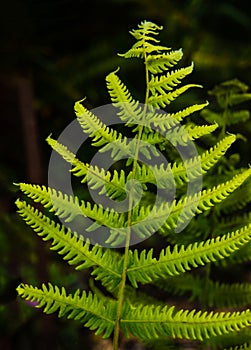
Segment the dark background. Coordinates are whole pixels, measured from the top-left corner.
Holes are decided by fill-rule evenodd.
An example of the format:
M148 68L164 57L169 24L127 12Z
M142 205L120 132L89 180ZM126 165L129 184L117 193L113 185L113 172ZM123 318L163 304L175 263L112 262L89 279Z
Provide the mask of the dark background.
M42 243L21 221L15 213L15 200L19 194L13 183L18 182L46 183L47 168L50 155L50 149L44 139L52 132L54 137L58 137L60 133L74 118L73 106L75 101L86 96L88 108L93 108L109 102L105 84L105 75L121 66L121 77L136 96L140 98L143 84L143 75L137 61L125 60L115 54L125 52L133 43L133 38L127 33L143 20L150 20L165 27L160 36L163 44L177 50L182 46L184 54L183 66L193 61L196 66L190 80L204 86L204 92L200 92L200 97L207 98L206 92L222 81L237 78L251 86L251 16L250 1L212 0L177 1L167 0L119 0L115 1L53 0L11 0L2 2L0 13L0 49L1 53L0 78L0 103L1 109L0 148L1 154L0 189L1 193L0 204L0 349L51 349L53 344L56 349L69 349L92 348L87 343L87 333L77 324L71 321L57 320L56 316L43 316L31 306L15 300L15 286L21 281L38 285L43 281L51 280L60 285L66 285L74 290L76 286L86 288L85 275L80 276L63 264L59 264L60 259L48 251L46 244ZM251 161L246 147L246 153L242 154L246 163Z

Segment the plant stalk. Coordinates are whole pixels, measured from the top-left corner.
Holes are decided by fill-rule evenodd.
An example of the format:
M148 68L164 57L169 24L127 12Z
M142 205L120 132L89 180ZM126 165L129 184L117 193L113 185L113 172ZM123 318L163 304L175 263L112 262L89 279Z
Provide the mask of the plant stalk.
M129 258L129 252L131 236L132 217L133 199L133 192L130 190L129 197L128 222L124 254L123 270L122 272L118 295L118 303L114 330L113 345L113 350L118 350L119 342L120 320L122 312L124 297L124 291L126 283L127 270L128 266ZM137 142L135 152L135 156L133 161L132 172L132 178L135 178L136 168L138 161L139 156L140 142L144 128L144 123L145 115L147 111L147 106L149 95L149 74L146 57L147 58L146 50L144 53L146 83L145 104L143 113L142 124L139 125L139 129L137 137Z

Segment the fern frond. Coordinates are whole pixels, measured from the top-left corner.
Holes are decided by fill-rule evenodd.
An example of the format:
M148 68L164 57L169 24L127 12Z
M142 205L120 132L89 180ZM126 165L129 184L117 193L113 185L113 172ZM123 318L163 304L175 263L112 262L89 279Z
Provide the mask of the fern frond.
M235 215L234 210L242 209L251 199L250 181L251 169L237 169L238 155L224 156L237 137L226 133L226 126L247 120L251 114L245 110L233 110L229 108L251 99L247 86L236 80L224 83L211 92L215 95L223 114L208 110L202 111L208 102L192 105L180 110L171 107L171 112L163 112L160 108L165 108L189 89L201 85L182 83L193 70L193 64L183 68L172 68L183 58L182 50L173 50L161 45L157 37L162 27L144 20L138 27L130 32L137 42L121 57L128 58L137 57L142 59L145 67L145 105L135 99L127 87L119 78L118 69L107 75L106 80L107 88L115 113L109 113L107 123L98 113L90 111L78 100L74 106L77 119L83 132L89 136L106 163L103 167L81 162L72 151L49 136L46 142L70 165L69 170L97 194L108 196L92 202L85 201L75 195L48 187L21 183L18 187L27 197L47 209L44 213L37 207L20 200L16 201L19 214L38 236L50 244L50 249L56 252L69 264L80 270L88 269L91 276L89 286L92 292L78 291L67 295L65 288L43 284L41 289L21 283L17 289L18 295L33 302L47 313L57 312L59 317L64 316L78 320L102 337L113 337L113 349L118 350L120 333L144 340L166 340L165 347L183 344L175 338L203 341L198 347L211 345L214 349L220 344L232 345L231 350L242 350L250 348L251 311L225 312L206 311L206 307L243 307L250 303L251 283L223 283L210 280L210 263L216 268L251 260L251 214ZM162 289L173 295L191 294L190 300L202 305L203 310L179 309L156 299ZM165 248L139 249L130 247L149 237L157 233L168 239ZM210 121L210 126L188 120L185 125L180 125L181 120L200 110L205 119ZM185 146L203 137L196 154ZM126 126L125 132L115 127L117 115L118 123ZM147 243L148 247L157 243L152 236ZM94 279L102 284L102 292L94 283ZM208 171L220 160L215 172ZM216 135L212 134L218 126L222 130ZM112 248L123 247L123 253ZM114 200L112 209L106 205ZM207 176L202 180L202 175L208 172ZM168 160L163 160L164 155L168 155Z
M233 254L228 258L227 257L226 261L221 261L221 265L225 266L228 264L239 264L251 261L251 244L248 243L248 244L241 248L238 252Z
M211 168L226 152L229 148L236 140L236 136L234 135L228 135L219 141L212 147L208 150L207 150L200 156L202 169L207 170Z
M166 70L167 70L175 65L180 61L183 56L183 54L182 49L178 50L172 51L171 52L153 55L148 55L146 59L146 62L149 70L152 74L156 74L161 73Z
M134 36L137 41L125 54L119 54L119 56L126 58L138 57L139 58L144 58L146 52L149 54L153 52L157 52L157 53L171 49L164 46L156 45L159 41L151 35L158 35L158 31L162 30L162 27L158 26L150 21L143 21L139 26L138 24L138 29L135 29L129 32L133 36Z
M166 91L172 91L174 87L181 83L182 79L183 79L192 72L193 68L193 62L190 66L183 68L178 69L167 73L166 75L156 76L152 76L152 77L149 83L149 88L153 96L158 93L158 94L162 95L166 93Z
M230 180L225 182L206 190L203 190L200 197L200 201L197 209L197 213L201 213L202 211L210 209L215 203L219 203L226 198L239 187L243 184L243 183L251 174L251 168L249 168L241 173L236 175ZM189 198L188 200L184 202L189 203Z
M30 205L20 200L16 200L16 204L18 208L18 213L24 220L34 231L37 235L42 237L43 240L47 241L52 240L50 249L63 256L63 259L67 261L71 265L76 265L76 270L80 270L92 267L93 269L92 275L96 276L96 279L101 280L104 285L108 286L112 291L119 284L121 276L122 259L119 254L111 250L105 250L98 246L91 246L88 239L84 243L84 238L82 235L78 235L76 232L72 233L70 229L67 229L47 217Z
M82 216L87 217L94 220L94 223L86 230L92 230L93 225L96 227L95 223L99 223L107 227L111 228L120 227L124 227L125 219L123 213L116 212L112 208L111 210L105 209L101 205L93 204L78 199L78 197L73 197L51 188L46 188L45 186L33 185L21 183L19 186L20 188L25 194L36 202L41 203L45 208L49 208L51 212L54 212L59 218L64 219L65 222L69 222L75 219L78 215Z
M184 86L168 93L159 94L155 94L150 96L148 102L149 104L156 108L163 108L170 104L173 101L178 97L189 89L193 87L201 87L201 85L193 84L188 84Z
M123 54L118 54L118 56L120 56L124 58L143 58L145 52L144 47L137 45L137 42L136 44L132 46L132 48L128 50L128 51ZM155 51L155 48L153 44L152 47L152 51Z
M147 132L143 133L141 140L151 145L156 145L163 151L167 150L167 149L171 144L173 147L182 146L186 146L191 145L191 141L199 138L209 134L217 128L217 124L213 125L194 126L190 124L191 125L185 126L181 125L177 125L173 127L168 130L162 131L158 128L154 131L147 128Z
M117 147L119 147L120 141L126 142L126 138L122 134L111 128L107 126L96 116L90 111L84 107L81 103L84 100L80 100L75 103L74 107L76 116L79 123L85 133L89 134L89 136L93 138L92 146L102 146L108 143L112 143L117 141Z
M134 158L137 141L136 139L132 139L132 141L128 141L126 136L125 138L121 133L119 133L115 130L110 128L101 122L101 120L83 106L80 101L75 103L75 111L79 122L84 132L90 134L90 137L93 137L93 141L92 145L97 146L104 146L99 152L104 152L111 151L111 156L115 161L123 158L124 157ZM146 144L140 147L140 151L147 159L151 159L152 154L149 151L149 145Z
M233 211L242 210L245 206L251 202L251 187L250 185L251 183L249 178L243 185L240 189L239 187L232 195L231 198L230 198L223 202L216 208L216 212L219 214L223 213L227 214L231 213L232 215Z
M250 112L247 110L240 110L236 111L228 111L228 117L225 122L228 126L234 125L242 122L243 123L249 119L250 117ZM224 120L222 117L222 113L220 113L214 112L208 109L209 110L206 110L202 111L201 116L207 121L211 123L212 122L216 122L221 126L223 126Z
M195 300L206 303L209 307L226 308L242 307L250 304L251 290L251 283L220 283L219 281L205 280L205 278L196 276L187 273L184 275L180 275L174 276L164 280L158 280L158 285L163 290L171 292L176 295L182 295L188 292L191 294L190 300ZM204 293L205 287L206 289L206 293ZM241 248L237 253L242 249Z
M42 204L46 208L48 208L51 212L55 212L58 217L65 219L65 221L70 221L74 219L77 215L82 214L79 203L79 198L66 195L61 192L51 188L46 188L46 186L42 186L22 183L18 184L21 191L35 202Z
M179 122L184 118L188 116L193 113L202 109L208 105L208 102L207 102L203 104L198 104L191 106L188 107L178 112L170 114L168 113L160 113L156 110L153 111L153 113L147 113L145 117L144 124L146 126L150 128L153 126L158 129L162 132L166 132L170 130L171 128L179 126Z
M188 134L190 138L190 140L194 140L200 138L205 135L210 134L217 129L218 125L219 124L215 123L211 125L200 125L200 126L190 123L185 126L185 129Z
M251 223L250 225L239 230L205 241L198 242L191 244L187 247L175 245L172 252L170 246L162 250L158 258L152 258L153 250L149 250L148 254L144 249L139 256L137 250L130 254L130 263L127 272L128 277L134 287L137 287L137 282L146 283L150 283L161 277L163 278L167 275L177 275L186 271L206 264L227 257L251 240Z
M128 193L127 189L125 185L125 173L122 168L119 173L115 170L113 174L109 171L107 171L102 168L100 169L96 166L89 165L84 163L77 159L73 153L67 149L67 147L61 144L49 136L46 140L50 146L68 162L74 166L71 171L75 176L79 177L83 177L80 183L88 183L89 188L93 189L98 190L100 195L107 194L111 199L124 197Z
M135 149L137 149L137 145L138 141L135 137L130 141L128 143L126 138L122 141L118 141L111 143L109 143L104 146L100 152L104 153L105 152L111 152L111 157L112 157L114 161L123 159L123 157L129 158L133 159L135 155ZM144 157L146 157L146 159L150 160L154 157L159 155L155 147L149 147L150 145L149 146L150 141L148 142L143 142L143 140L141 140L139 151L139 158L143 156ZM152 140L152 143L156 143L158 139L159 141L158 135L153 135L154 140L157 137L156 141Z
M179 126L173 129L168 131L163 134L165 140L168 140L175 147L178 145L183 146L187 145L189 141L197 139L214 131L218 126L217 124L211 125L193 126L195 125L189 124L185 126Z
M229 284L209 281L207 285L207 294L206 298L207 298L209 306L224 307L242 307L250 304L251 296L251 284L247 283L239 283Z
M123 54L117 54L120 56L124 58L139 58L143 59L146 53L150 54L156 52L154 53L159 53L164 51L168 51L171 49L169 48L164 46L153 44L149 42L150 40L154 38L148 37L146 37L141 40L135 43L128 51Z
M171 205L167 202L162 204L159 207L150 205L147 207L140 207L136 206L133 210L133 218L135 218L132 223L134 225L140 223L137 227L137 233L150 235L156 232L156 227L159 227L159 231L163 236L167 236L171 230L177 227L177 223L181 225L186 222L191 220L195 213L201 213L207 210L224 200L251 175L251 167L241 173L236 175L230 180L212 188L206 189L191 196L188 196L178 201L174 201ZM163 223L161 227L159 223Z
M117 114L122 121L129 123L138 123L142 115L142 109L139 105L139 101L135 101L127 88L121 81L118 77L116 71L109 74L106 78L108 91L110 95L112 103L116 107L121 110Z
M118 160L125 156L130 156L134 155L135 145L135 140L128 142L127 138L120 133L113 129L107 126L96 116L90 111L81 104L82 100L76 102L74 107L77 118L80 125L85 133L89 134L93 139L92 145L98 147L105 145L100 152L104 152L108 150L112 150L112 156L114 160Z
M204 174L217 163L220 158L225 154L228 149L236 139L235 135L230 135L219 141L215 146L214 146L197 157L192 158L184 162L173 163L172 166L169 162L166 168L164 165L150 167L144 164L138 165L135 177L138 181L142 181L142 178L145 183L158 183L158 187L163 189L168 188L170 181L167 176L168 173L172 173L177 187L184 184L188 179L188 173L189 175L189 181L196 179L198 175L200 176L201 172ZM202 172L198 171L197 166L199 165Z
M226 334L243 329L251 325L251 313L249 309L241 312L215 312L217 313L209 312L182 310L176 311L174 307L157 307L152 305L150 306L143 306L140 308L128 307L124 309L121 321L121 326L127 337L130 333L132 334L140 339L152 339L162 337L168 337L197 340L201 340L202 341L218 335Z
M95 334L102 334L105 339L110 336L114 328L115 323L114 321L116 313L116 301L113 302L109 299L98 299L96 295L93 295L90 291L88 294L84 291L77 290L74 295L70 294L67 295L64 287L60 288L49 283L47 287L44 283L41 289L25 284L21 284L17 289L18 294L23 298L37 303L39 304L35 307L42 308L47 315L58 311L58 317L66 317L69 319L77 320L92 330L95 330Z
M144 239L151 236L154 233L158 231L163 223L164 219L162 218L166 218L171 209L171 205L168 203L163 203L163 204L151 206L143 207L135 206L132 211L132 222L130 223L132 234L136 234L136 236ZM122 230L122 228L117 232L116 227L112 232L108 241L110 243L119 237L124 241L124 237L126 236L127 231L126 224Z
M155 144L161 147L165 148L164 144L165 146L169 142L175 147L178 145L183 146L187 146L188 142L199 138L205 135L209 134L215 130L218 126L217 124L211 125L205 125L199 126L190 124L186 126L180 125L168 130L162 131L158 131L159 128L156 128L158 132L152 131L153 132L144 133L142 136L142 140L150 144L155 145Z
M147 20L143 21L138 25L138 29L134 29L129 33L138 41L142 40L142 39L147 41L147 39L150 40L154 40L152 41L158 42L158 40L152 37L147 36L150 34L155 36L159 34L158 32L164 28L150 21L145 21Z
M182 184L186 181L189 173L189 180L195 179L198 175L197 170L195 165L200 164L202 174L204 174L216 164L219 160L226 152L236 139L235 135L230 135L219 141L216 145L207 150L199 156L190 159L184 162L174 163L172 167L172 172L174 176L175 180L178 184Z
M186 117L194 113L195 112L199 111L205 108L210 103L206 102L202 104L195 104L184 109L180 111L173 113L170 114L171 117L175 119L179 122L183 120ZM212 123L215 123L215 121L212 121Z

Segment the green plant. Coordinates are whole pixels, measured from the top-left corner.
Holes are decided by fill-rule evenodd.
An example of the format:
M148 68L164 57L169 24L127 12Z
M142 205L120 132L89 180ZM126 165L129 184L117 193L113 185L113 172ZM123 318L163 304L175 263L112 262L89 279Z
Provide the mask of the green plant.
M216 98L217 106L215 110L205 109L201 113L204 119L210 123L216 122L222 130L221 132L224 136L226 129L241 123L245 123L245 127L247 126L245 122L249 121L250 115L250 111L246 109L238 109L239 105L251 100L251 95L248 91L248 86L242 82L237 79L232 79L234 80L226 81L216 86L208 93Z
M113 337L113 349L118 350L120 331L127 337L133 336L158 347L168 348L177 339L199 340L203 344L225 344L232 346L231 339L239 339L239 345L244 333L251 324L251 312L247 309L240 311L218 311L223 307L247 306L251 288L249 284L229 284L213 281L212 266L219 273L238 260L238 252L242 261L250 255L243 253L243 248L250 251L251 225L234 227L234 221L229 231L223 234L217 231L221 224L217 207L224 211L224 204L235 190L240 190L237 202L245 202L241 191L243 182L251 175L251 169L237 169L228 167L226 152L237 137L232 134L226 134L221 128L215 145L203 146L204 135L217 133L218 123L200 125L188 119L194 112L202 110L209 103L195 104L175 112L162 112L160 108L165 108L190 88L199 86L190 84L177 88L183 79L193 71L193 65L175 70L171 69L182 59L182 50L172 51L158 42L156 36L161 28L152 22L144 21L131 33L137 41L122 57L128 58L137 57L143 60L145 67L146 87L144 105L135 100L118 76L117 71L111 73L106 77L107 87L119 121L124 123L123 131L127 136L105 124L79 101L75 105L77 119L82 128L93 140L92 145L111 155L116 167L106 170L90 164L83 163L64 145L56 141L50 136L47 140L51 147L73 166L72 173L78 177L82 177L81 183L88 182L90 188L108 196L118 203L128 198L126 210L119 212L49 187L22 183L18 185L20 190L33 201L41 204L59 218L59 222L24 200L17 199L18 212L42 239L51 242L51 249L56 251L71 265L75 265L77 270L91 269L91 274L107 291L102 293L97 285L91 284L89 292L77 290L74 294L67 294L64 287L43 284L41 288L20 284L16 291L24 298L38 303L37 307L43 307L46 314L58 311L59 317L65 316L77 320L104 337ZM94 221L86 229L86 236L90 237L97 230L108 228L109 232L103 247L98 244L92 246L88 238L83 239L82 232L71 231L71 224L80 214ZM185 309L157 297L151 296L156 289L165 290L176 295L189 291L196 302ZM192 140L200 139L201 155L185 153L190 157L180 157L184 149L190 152ZM135 237L143 240L148 238L153 247L149 249L130 245ZM171 162L151 164L152 160L160 158L160 152ZM159 247L156 235L151 237L156 231L166 242L164 248ZM203 189L199 188L202 173L203 177ZM175 181L175 196L170 195ZM193 192L189 194L187 187L190 183ZM247 335L244 341L250 341L251 337ZM226 267L219 262L226 261ZM129 160L123 162L125 155Z

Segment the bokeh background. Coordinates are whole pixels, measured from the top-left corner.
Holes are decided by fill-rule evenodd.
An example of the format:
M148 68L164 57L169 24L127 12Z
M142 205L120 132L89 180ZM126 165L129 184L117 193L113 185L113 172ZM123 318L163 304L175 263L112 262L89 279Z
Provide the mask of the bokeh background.
M137 61L125 60L116 54L125 52L133 44L133 38L127 33L145 18L165 27L160 37L164 44L175 49L183 48L184 55L183 66L193 61L196 67L190 81L204 85L204 90L199 92L198 99L210 99L206 92L223 81L237 78L251 87L251 1L239 0L192 0L188 1L156 0L73 0L10 0L1 2L0 19L0 106L1 110L0 145L1 156L0 165L0 349L92 349L98 341L74 321L58 320L56 316L44 316L30 304L16 299L15 287L21 281L38 285L50 280L59 285L65 285L73 290L78 287L87 288L86 276L77 274L48 249L16 215L14 202L18 195L17 188L12 184L18 182L47 183L47 168L51 150L44 140L51 132L55 138L74 118L73 106L75 101L87 96L87 107L93 108L109 102L105 84L105 75L121 66L120 76L139 99L144 88L142 68ZM243 163L250 163L250 141L241 146ZM242 130L248 141L251 136L250 121Z

